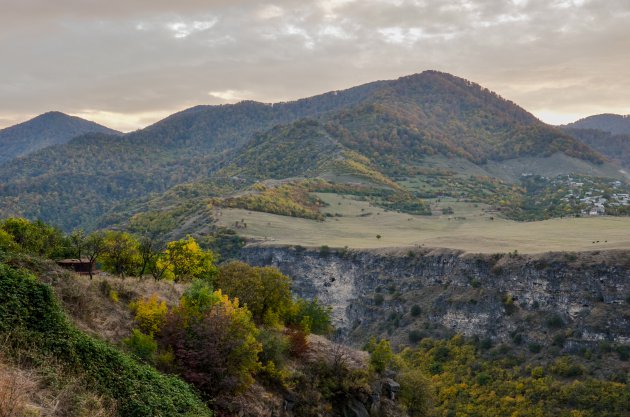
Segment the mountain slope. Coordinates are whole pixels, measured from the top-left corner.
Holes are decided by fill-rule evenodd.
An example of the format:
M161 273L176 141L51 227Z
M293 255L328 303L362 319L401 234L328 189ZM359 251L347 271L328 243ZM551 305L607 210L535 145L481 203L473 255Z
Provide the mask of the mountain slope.
M488 160L502 160L527 156L547 156L559 152L596 163L603 162L599 155L559 130L541 122L525 110L478 85L452 75L433 71L401 78L388 84L376 93L369 104L340 112L332 121L344 128L350 135L342 137L342 143L371 157L385 153L390 157L396 157L390 163L395 166L401 158L407 161L430 154L457 155L482 165Z
M146 198L152 193L160 193L179 184L205 180L214 176L244 176L255 180L320 174L341 161L344 170L374 177L404 173L423 163L432 155L457 156L478 164L528 156L546 157L558 152L595 164L604 161L599 154L557 129L544 124L523 109L474 83L448 74L428 71L390 81L381 81L292 102L271 104L244 102L233 105L195 107L173 115L147 128L121 137L90 134L0 166L0 215L17 215L49 221L68 229L78 226L89 227L97 222L98 217L121 202ZM392 182L385 178L379 178L380 183Z
M614 134L630 134L630 115L604 114L600 114L587 117L566 125L565 127L579 129L593 129L611 133Z
M48 112L23 123L0 130L0 164L15 158L26 155L44 147L65 143L77 136L87 133L105 133L115 135L119 134L119 132L93 122L58 112Z
M565 132L579 140L586 145L599 152L612 161L626 168L630 168L630 133L624 134L616 134L601 130L570 128L564 128Z

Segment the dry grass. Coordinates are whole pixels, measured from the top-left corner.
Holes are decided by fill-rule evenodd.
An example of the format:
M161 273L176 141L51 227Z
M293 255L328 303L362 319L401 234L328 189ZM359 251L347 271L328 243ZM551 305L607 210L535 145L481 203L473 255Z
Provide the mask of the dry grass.
M84 380L66 369L58 365L52 360L35 368L18 358L10 361L0 356L0 417L78 417L82 416L99 417L113 417L117 415L112 402L88 390L87 385Z
M129 307L129 303L141 298L147 298L155 293L169 305L176 305L184 290L184 285L163 281L157 282L152 279L127 278L123 279L106 274L99 274L91 280L87 277L78 275L56 267L52 267L40 276L41 281L50 284L61 301L64 309L69 315L77 327L90 334L111 342L116 343L129 336L134 326L133 314Z
M538 253L552 251L585 251L619 249L630 249L630 217L605 217L557 219L535 222L517 222L499 218L487 211L485 205L444 200L432 203L434 216L416 216L384 210L348 196L333 194L317 194L330 205L323 210L336 217L329 217L323 222L237 209L224 209L216 216L220 225L229 225L244 218L248 228L239 230L240 234L265 244L280 244L318 247L322 245L360 249L386 247L425 247L457 249L472 253L486 253L509 252L516 250L520 253ZM443 206L450 206L456 211L454 215L440 215Z
M20 417L34 415L40 415L31 413L28 402L30 393L32 393L37 385L37 381L31 373L23 372L9 366L4 363L0 362L0 417Z

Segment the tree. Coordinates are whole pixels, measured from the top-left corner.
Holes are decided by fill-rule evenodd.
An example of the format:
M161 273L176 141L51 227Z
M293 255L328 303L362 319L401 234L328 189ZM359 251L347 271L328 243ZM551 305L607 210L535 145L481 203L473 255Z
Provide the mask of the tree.
M393 354L391 348L390 342L387 340L382 340L377 343L370 355L370 363L374 370L379 373L383 373L389 366L393 358Z
M293 305L288 324L294 324L298 325L304 329L315 334L324 335L329 334L333 329L331 322L331 318L332 308L321 305L316 298L310 301L299 299Z
M399 396L400 401L405 407L410 417L425 417L430 415L431 404L430 383L428 379L419 368L403 371L398 377L398 381L401 385Z
M254 320L258 323L274 324L287 315L292 304L292 298L290 290L291 280L274 267L253 267L242 262L231 262L221 266L215 281L216 286L230 296L235 297L252 312Z
M84 251L87 258L90 263L89 274L90 279L94 278L93 277L92 269L91 265L94 265L99 256L102 254L105 249L105 235L103 231L98 231L91 234L86 238L84 247Z
M155 293L148 298L143 298L131 303L130 307L135 314L135 320L141 330L148 334L153 335L158 334L166 319L168 308L165 301L159 299L157 294Z
M0 228L9 234L22 251L34 255L48 257L63 254L63 247L64 237L61 231L40 221L32 222L22 218L9 218L0 223Z
M12 236L4 230L0 229L0 251L12 251L17 249L17 245L14 241Z
M125 232L119 231L107 231L104 236L104 249L101 258L105 269L118 275L123 277L127 274L131 274L135 273L140 262L140 257L138 249L138 241L131 235Z
M179 306L168 315L159 340L160 346L164 351L172 351L175 365L180 370L182 377L212 398L223 393L231 393L247 387L253 382L252 373L259 369L258 355L262 348L256 338L258 331L251 318L251 314L245 307L240 307L237 300L231 300L219 290L210 293L211 287L205 282L196 280L195 288L183 296Z
M191 236L187 236L186 238L168 243L166 249L158 258L156 264L156 270L161 271L160 277L164 276L175 281L189 281L196 278L211 281L218 271L214 263L214 256L211 251L204 251Z
M141 260L141 265L139 273L138 272L139 277L143 277L146 271L155 269L155 263L159 254L159 244L157 240L152 236L142 236L139 240L139 244L138 249Z
M81 259L82 257L84 247L85 243L87 237L85 233L82 229L75 229L68 237L71 247L72 251L77 259Z

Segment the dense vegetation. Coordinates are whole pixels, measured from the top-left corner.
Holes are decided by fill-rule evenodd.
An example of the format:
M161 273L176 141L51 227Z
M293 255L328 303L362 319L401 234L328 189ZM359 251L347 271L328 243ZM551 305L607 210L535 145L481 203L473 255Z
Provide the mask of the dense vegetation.
M6 219L0 225L0 332L8 342L2 347L6 358L39 370L52 361L61 366L54 371L74 374L101 395L100 403L122 416L167 415L210 415L206 401L219 413L235 414L261 389L273 396L290 394L294 413L301 416L332 415L358 406L360 398L369 398L379 386L384 396L375 410L382 415L437 416L625 416L630 408L630 394L627 375L608 366L616 361L627 361L630 356L626 346L600 343L596 349L569 354L551 348L548 355L538 354L547 347L531 344L525 349L516 349L487 340L464 339L460 336L438 341L411 330L407 349L403 344L396 353L388 341L372 339L365 346L370 355L367 368L352 350L333 344L326 351L311 345L308 333L328 334L332 331L330 310L315 300L295 299L291 293L291 279L274 268L251 266L238 261L216 265L211 251L204 250L190 237L161 244L120 231L95 232L87 235L78 230L68 235L41 222L32 223L22 219ZM131 309L134 328L119 348L80 332L66 317L49 286L42 284L35 276L21 268L44 269L39 257L58 257L70 254L97 259L105 269L119 275L131 275L186 284L177 301L167 301L158 293L133 299L129 305L116 308ZM98 287L115 304L119 296L111 280L102 280ZM397 404L386 399L391 376L400 384ZM561 335L562 319L548 317L547 325L552 335ZM409 313L415 317L424 314L420 306L415 304Z
M621 134L630 134L630 115L603 114L590 116L569 124L565 126L572 129L579 129L596 130L611 133L616 135Z
M209 401L220 410L227 410L234 406L234 402L258 380L275 390L278 386L294 390L298 396L307 395L298 388L291 388L296 374L286 366L290 360L299 360L307 351L309 333L328 334L332 331L330 310L314 300L294 299L290 291L291 280L273 268L259 268L236 262L216 267L212 252L200 248L192 237L160 244L145 237L138 238L121 231L98 231L87 235L79 230L67 235L40 222L32 223L22 219L8 219L0 222L0 259L8 264L24 266L40 264L39 257L60 257L71 254L99 262L105 270L118 275L150 276L157 281L190 283L177 304L168 304L155 293L149 297L137 299L130 303L136 327L122 345L131 357L105 342L95 339L76 329L66 318L49 287L41 283L31 274L0 263L0 333L10 341L6 348L13 360L29 358L36 367L50 361L63 364L64 369L71 369L103 395L104 401L121 416L170 415L211 415L204 402ZM107 297L118 303L118 294L106 280L99 284ZM156 368L167 374L176 374L196 387L204 401L191 388L176 377L162 375Z
M408 348L396 355L388 357L377 351L374 343L367 348L388 360L389 366L397 370L403 377L414 371L426 376L419 381L431 381L434 411L429 414L418 413L413 415L458 416L538 416L570 417L623 416L630 410L630 393L626 374L620 374L612 380L600 379L591 375L591 364L583 357L559 356L546 362L528 362L525 357L511 354L500 346L489 350L487 345L467 341L458 335L449 340L423 339L415 348ZM415 398L421 406L430 395L424 393L424 397ZM418 388L417 393L423 394L423 390Z
M475 84L447 74L430 71L392 81L375 83L293 102L270 105L248 102L233 105L196 107L174 115L148 128L119 137L108 135L91 134L76 138L64 145L53 146L0 166L0 216L19 216L51 222L68 231L76 227L94 228L114 218L122 205L137 211L157 194L189 182L223 181L227 178L251 180L280 179L298 176L320 176L342 183L366 182L397 189L392 177L405 172L433 155L459 156L475 163L529 156L548 156L558 152L596 164L603 162L601 156L564 133L540 122L524 110ZM404 210L407 204L398 204Z
M566 132L591 148L599 152L607 158L627 168L630 167L630 133L612 133L600 130L590 129L565 128Z
M26 122L0 130L0 164L4 163L18 157L23 156L45 147L53 145L66 143L77 136L88 133L105 133L115 135L119 133L98 124L57 112L49 112L36 117Z
M81 374L89 384L116 404L116 408L120 416L188 415L211 416L210 412L190 387L177 378L163 375L149 366L140 364L130 357L104 342L94 339L79 331L68 322L48 286L38 282L34 276L0 264L0 331L9 344L5 353L23 361L26 356L36 366L40 362L59 361L65 367Z

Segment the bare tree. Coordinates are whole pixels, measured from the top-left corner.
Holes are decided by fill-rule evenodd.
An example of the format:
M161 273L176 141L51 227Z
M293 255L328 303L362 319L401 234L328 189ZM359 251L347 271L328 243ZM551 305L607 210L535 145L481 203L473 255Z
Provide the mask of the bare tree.
M84 251L86 256L90 263L89 272L89 276L91 280L93 277L92 267L96 262L97 258L102 254L105 249L105 235L102 231L98 231L89 235L85 240Z

